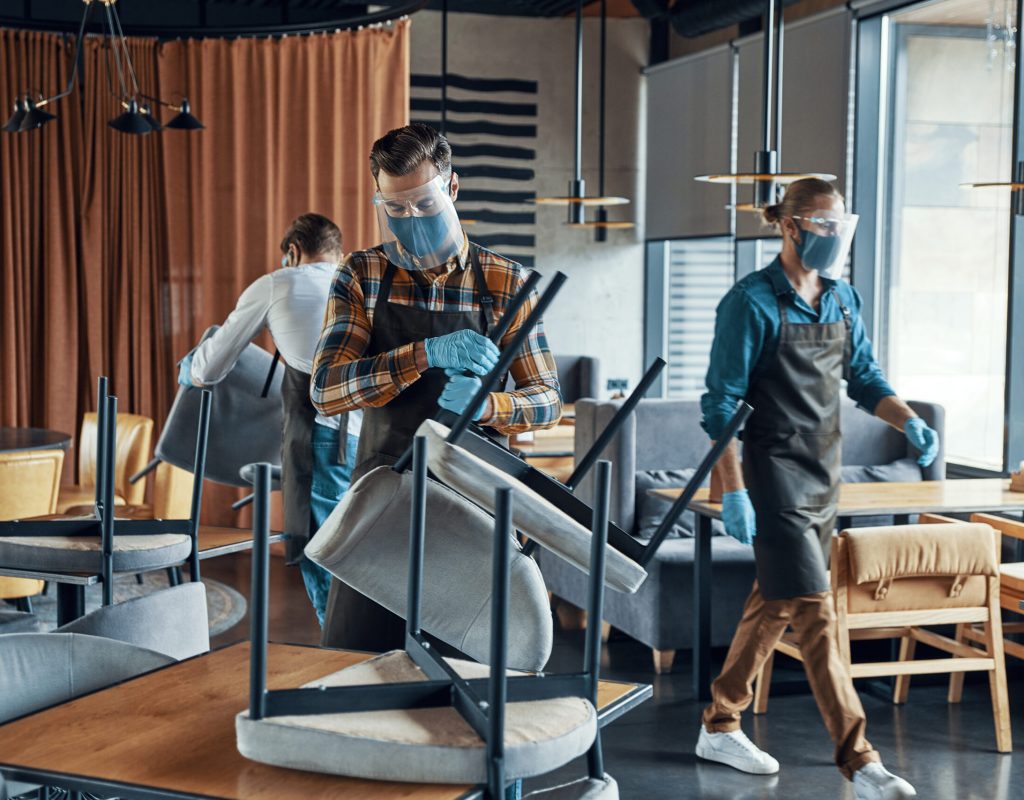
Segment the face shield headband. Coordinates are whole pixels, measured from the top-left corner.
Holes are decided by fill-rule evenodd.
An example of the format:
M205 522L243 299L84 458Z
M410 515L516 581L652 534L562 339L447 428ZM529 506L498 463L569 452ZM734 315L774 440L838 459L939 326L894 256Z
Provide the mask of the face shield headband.
M382 246L389 260L401 268L414 271L434 269L459 253L463 243L464 234L449 192L450 181L439 175L426 184L405 191L386 194L378 190L373 199L382 238Z
M806 215L792 217L799 229L800 241L794 241L797 254L802 264L807 271L816 270L824 277L833 280L841 278L843 270L852 242L859 218L856 214L840 213L830 209L817 209Z

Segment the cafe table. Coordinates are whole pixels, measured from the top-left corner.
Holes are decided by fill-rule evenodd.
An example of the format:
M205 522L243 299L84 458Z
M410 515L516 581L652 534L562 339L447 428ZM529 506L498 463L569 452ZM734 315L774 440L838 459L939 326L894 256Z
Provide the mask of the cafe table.
M61 787L73 791L144 800L181 800L185 798L222 798L228 800L305 800L312 797L339 800L466 800L483 797L481 787L372 781L275 767L248 760L236 750L235 715L249 706L249 645L246 641L175 664L0 726L0 774L13 781ZM271 643L268 649L268 689L293 688L369 658L372 654ZM601 680L598 695L598 725L606 725L652 696L651 685Z
M907 524L911 515L926 513L945 514L984 512L1010 514L1024 511L1024 493L1009 491L1009 480L995 478L913 482L905 483L854 483L841 485L838 507L839 528L848 527L853 518L872 516L894 516L896 524ZM710 699L710 655L711 585L712 579L711 540L712 520L721 519L721 504L709 502L709 489L700 489L689 506L697 518L694 555L693 640L693 693L698 700ZM681 489L651 490L654 494L673 499L680 497Z
M0 427L0 452L8 452L49 449L61 449L68 451L72 440L71 434L39 428L30 428Z

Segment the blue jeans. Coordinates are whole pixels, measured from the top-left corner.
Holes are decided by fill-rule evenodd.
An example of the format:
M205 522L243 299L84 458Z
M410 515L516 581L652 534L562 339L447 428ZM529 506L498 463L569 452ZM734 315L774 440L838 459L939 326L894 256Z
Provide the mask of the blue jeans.
M355 462L358 437L346 434L346 463L342 465L338 463L337 455L342 431L314 423L312 440L313 456L313 465L310 502L311 522L313 532L321 527L349 487ZM307 592L321 628L324 624L331 574L304 557L300 562L300 569Z

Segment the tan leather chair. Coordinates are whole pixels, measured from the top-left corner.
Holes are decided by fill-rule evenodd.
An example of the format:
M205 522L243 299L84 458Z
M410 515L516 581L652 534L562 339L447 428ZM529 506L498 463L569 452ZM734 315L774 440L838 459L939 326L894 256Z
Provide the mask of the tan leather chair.
M60 448L47 450L21 451L0 453L0 520L19 519L55 513L59 484L65 453ZM43 587L42 581L0 576L0 599L18 599L31 597L40 593Z
M117 419L115 467L115 505L141 505L144 501L147 480L143 479L134 484L129 483L129 477L147 464L151 450L154 424L152 418L119 412ZM57 508L57 513L67 513L70 507L93 504L95 491L97 446L98 442L97 415L91 412L84 415L78 447L78 466L80 483L61 487Z
M943 673L962 676L965 671L987 671L989 678L998 752L1012 751L1000 603L999 532L987 524L952 521L932 525L927 517L924 524L850 529L833 539L831 581L836 608L839 647L853 678L897 676L894 702L905 703L911 675ZM853 664L849 645L852 640L901 638L899 661ZM927 630L924 626L953 624L964 630L970 625L977 630L976 647ZM755 693L755 713L765 713L772 668L773 652L759 676ZM950 658L914 660L914 646L919 642L949 654ZM800 661L799 643L789 631L775 649Z

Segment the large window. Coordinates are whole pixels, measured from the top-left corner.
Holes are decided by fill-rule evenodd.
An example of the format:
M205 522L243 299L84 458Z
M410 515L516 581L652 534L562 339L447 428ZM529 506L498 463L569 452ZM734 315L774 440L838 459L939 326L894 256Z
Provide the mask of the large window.
M1002 26L1016 15L1013 1L942 0L914 6L886 18L887 48L882 50L885 125L879 162L882 191L877 301L879 350L890 380L902 397L940 402L946 409L946 448L949 461L981 468L1003 469L1003 454L1009 254L1010 198L1006 190L961 188L960 183L1006 180L1011 176L1014 64L1012 33Z

